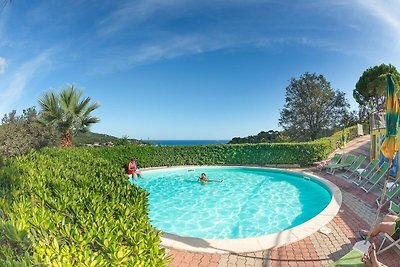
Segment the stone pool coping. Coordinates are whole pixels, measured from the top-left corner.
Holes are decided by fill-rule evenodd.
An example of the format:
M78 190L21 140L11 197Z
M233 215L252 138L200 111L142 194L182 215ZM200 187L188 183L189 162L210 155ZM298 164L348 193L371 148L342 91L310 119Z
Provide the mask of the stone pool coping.
M340 190L336 185L329 181L318 176L300 171L295 172L285 169L278 169L288 172L299 173L303 173L324 184L332 191L332 198L330 202L324 210L316 216L300 225L284 231L252 238L226 239L205 239L181 236L164 232L161 238L162 242L161 245L172 249L196 252L213 253L223 254L228 253L244 253L270 249L280 247L295 242L311 235L330 222L336 215L339 211L342 201L342 195ZM206 165L202 166L197 166L188 165L184 166L161 167L141 169L144 172L154 170L181 168L198 168L221 167L253 168L271 170L277 170L277 168L256 167L242 166L210 166Z

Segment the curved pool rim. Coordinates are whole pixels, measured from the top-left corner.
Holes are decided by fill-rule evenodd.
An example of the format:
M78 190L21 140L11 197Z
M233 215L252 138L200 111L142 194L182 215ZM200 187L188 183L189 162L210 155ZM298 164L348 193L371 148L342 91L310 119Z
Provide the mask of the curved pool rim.
M307 221L297 226L280 232L249 238L225 239L213 239L199 238L184 236L163 232L161 239L161 245L168 248L193 252L212 253L224 254L227 253L245 253L271 249L287 245L305 238L313 234L332 220L336 216L340 209L342 202L342 194L339 188L331 182L323 178L305 171L301 170L296 171L280 168L255 167L234 165L235 166L217 165L185 165L181 166L168 166L147 168L141 169L144 175L147 171L158 170L167 170L183 168L202 168L206 167L234 168L242 168L272 170L279 170L285 172L305 175L318 183L322 183L331 193L332 197L329 203L319 214Z

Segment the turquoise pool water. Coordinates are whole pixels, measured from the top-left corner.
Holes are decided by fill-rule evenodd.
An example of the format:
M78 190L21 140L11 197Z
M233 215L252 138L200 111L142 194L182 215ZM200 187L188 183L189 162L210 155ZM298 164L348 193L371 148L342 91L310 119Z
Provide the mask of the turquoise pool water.
M297 226L319 214L329 203L331 199L330 190L320 182L302 174L277 170L254 168L226 167L209 167L205 168L178 168L149 171L144 172L145 179L139 179L137 184L149 192L150 218L153 225L162 231L183 236L213 239L230 239L254 237L279 232ZM204 171L209 179L225 179L222 183L208 183L204 186L196 180Z

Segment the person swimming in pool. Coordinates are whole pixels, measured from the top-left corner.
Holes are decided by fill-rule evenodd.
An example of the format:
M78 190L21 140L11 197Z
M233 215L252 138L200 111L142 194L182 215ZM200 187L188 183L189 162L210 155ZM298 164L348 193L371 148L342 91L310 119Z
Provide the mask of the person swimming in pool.
M205 173L202 173L200 177L199 177L197 181L202 183L203 185L208 182L221 182L225 181L223 179L221 180L211 180L207 178Z

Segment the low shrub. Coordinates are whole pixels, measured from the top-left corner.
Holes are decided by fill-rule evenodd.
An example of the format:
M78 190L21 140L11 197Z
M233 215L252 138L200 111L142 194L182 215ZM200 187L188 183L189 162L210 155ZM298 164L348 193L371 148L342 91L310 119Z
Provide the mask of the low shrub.
M0 264L17 262L25 266L37 265L56 266L165 266L167 262L164 249L160 247L160 232L151 226L148 216L147 192L129 183L122 169L109 161L97 157L83 149L46 149L40 152L32 152L25 156L19 157L0 170L0 182L2 186L0 190Z

